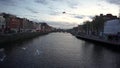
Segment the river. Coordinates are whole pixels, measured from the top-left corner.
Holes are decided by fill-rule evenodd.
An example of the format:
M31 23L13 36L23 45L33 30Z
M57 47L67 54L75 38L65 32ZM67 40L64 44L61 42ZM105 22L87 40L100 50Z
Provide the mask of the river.
M93 44L95 43L85 41L77 38L69 33L51 33L46 35L34 38L35 39L28 40L24 42L12 44L9 44L8 47L2 48L0 50L0 68L120 68L120 52L117 52L109 49L105 47L99 45L103 45L101 44Z

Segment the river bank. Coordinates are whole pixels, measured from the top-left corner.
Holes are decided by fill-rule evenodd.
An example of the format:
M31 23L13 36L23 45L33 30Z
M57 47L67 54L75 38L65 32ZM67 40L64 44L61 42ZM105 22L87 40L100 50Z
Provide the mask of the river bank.
M25 40L33 38L39 36L44 35L49 33L51 32L30 32L32 33L28 32L30 33L22 33L12 34L0 35L0 44L6 44L12 43L25 41ZM0 46L1 48L1 45Z
M101 36L97 36L90 34L92 35L88 34L90 35L81 33L78 34L77 32L70 32L72 35L80 39L82 39L89 42L93 42L94 44L98 44L102 46L108 47L109 48L120 49L120 40L111 40Z
M77 38L84 39L84 40L92 42L97 43L104 45L105 43L105 46L111 47L115 47L120 48L120 44L119 40L117 41L113 40L109 40L104 38L91 35L75 35Z

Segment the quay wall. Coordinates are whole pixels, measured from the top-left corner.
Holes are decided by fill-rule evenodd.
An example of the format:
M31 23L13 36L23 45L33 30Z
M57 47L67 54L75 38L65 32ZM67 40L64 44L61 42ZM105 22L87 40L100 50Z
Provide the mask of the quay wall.
M120 42L118 41L112 41L101 38L92 36L87 35L89 36L85 35L75 35L76 37L81 39L95 43L96 43L103 46L111 47L120 48Z
M88 42L92 42L93 44L98 45L109 48L113 50L115 50L120 51L120 40L109 40L103 37L91 35L81 34L78 35L77 33L73 32L68 32L70 33L74 36L78 38L79 39L80 39L84 40Z
M44 35L49 33L51 32L32 32L30 33L24 33L10 34L4 35L0 35L0 44L6 44L12 43L26 41L24 40L29 39L39 36ZM0 46L1 46L2 45L0 45Z

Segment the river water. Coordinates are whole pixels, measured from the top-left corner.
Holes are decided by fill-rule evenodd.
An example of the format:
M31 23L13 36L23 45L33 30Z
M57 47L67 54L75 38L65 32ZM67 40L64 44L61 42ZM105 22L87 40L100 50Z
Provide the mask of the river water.
M101 44L96 44L79 39L78 39L74 36L68 33L52 33L42 36L29 40L25 41L25 42L13 44L9 44L8 47L2 48L0 50L0 68L120 68L120 53L115 51L113 51L105 47L99 45L103 45Z

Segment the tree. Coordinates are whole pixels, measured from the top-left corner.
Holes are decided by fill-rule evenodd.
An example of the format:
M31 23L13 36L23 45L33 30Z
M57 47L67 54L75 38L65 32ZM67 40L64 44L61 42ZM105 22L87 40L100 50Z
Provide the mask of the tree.
M90 34L90 33L92 29L92 22L88 21L85 21L83 25L83 30L84 28L85 33Z
M99 32L103 32L104 28L104 24L105 20L103 16L104 15L99 15L101 16L95 16L92 22L93 27L93 31L98 35L101 33Z

